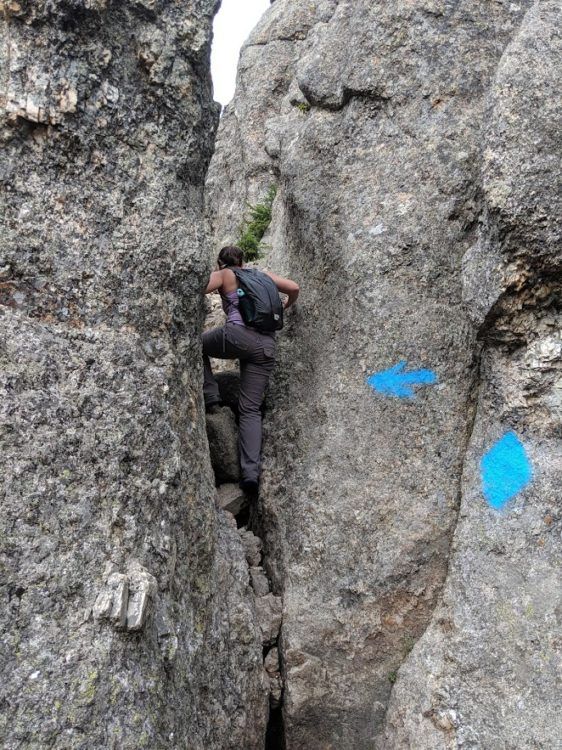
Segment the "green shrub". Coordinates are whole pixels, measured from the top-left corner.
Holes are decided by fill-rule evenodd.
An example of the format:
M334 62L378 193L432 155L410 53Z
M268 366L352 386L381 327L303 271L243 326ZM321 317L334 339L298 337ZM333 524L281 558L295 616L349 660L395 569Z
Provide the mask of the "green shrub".
M239 231L238 246L244 251L245 261L255 261L262 257L263 248L261 241L271 222L272 205L277 192L277 186L271 185L263 201L264 202L253 205L248 204L249 214L244 219Z

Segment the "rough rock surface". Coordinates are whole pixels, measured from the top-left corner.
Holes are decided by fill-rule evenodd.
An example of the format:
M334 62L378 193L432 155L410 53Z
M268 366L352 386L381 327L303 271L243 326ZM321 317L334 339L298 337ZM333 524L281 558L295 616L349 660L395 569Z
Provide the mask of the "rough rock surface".
M250 576L250 581L256 596L264 596L268 594L270 590L269 582L264 570L261 566L253 566L249 568Z
M526 750L556 747L562 738L562 598L560 582L562 515L559 490L562 485L562 316L560 312L562 203L559 176L562 143L558 88L562 76L561 7L558 2L537 3L529 12L503 56L490 92L483 148L484 205L487 217L481 228L478 250L502 259L507 269L498 289L482 288L475 312L480 315L486 292L493 301L482 334L484 341L477 415L465 462L461 508L445 592L431 625L401 670L392 700L381 750L447 750L452 747ZM507 425L525 437L525 447L533 463L535 478L529 489L501 512L482 506L478 466L480 455L504 433Z
M233 239L246 201L256 202L272 181L279 183L266 265L301 282L301 297L280 338L280 359L269 398L259 520L275 594L284 596L280 649L285 688L283 712L287 750L315 747L324 750L552 747L562 733L559 690L562 632L560 587L554 583L561 564L559 515L560 457L560 208L559 3L499 0L357 2L276 0L247 42L241 56L236 97L222 118L208 180L209 212L217 246ZM492 509L484 498L479 461L493 443L512 430L520 439L533 466L534 478L502 511ZM430 368L438 382L419 388L415 399L388 397L369 388L364 378L406 360L408 369Z
M215 0L108 2L101 0L1 2L0 22L2 231L0 235L0 397L3 467L0 625L3 643L0 730L3 748L120 748L262 748L264 741L268 686L264 676L261 641L245 559L236 528L215 510L201 394L200 331L202 316L200 293L209 266L202 222L203 185L217 118L208 72L209 36Z

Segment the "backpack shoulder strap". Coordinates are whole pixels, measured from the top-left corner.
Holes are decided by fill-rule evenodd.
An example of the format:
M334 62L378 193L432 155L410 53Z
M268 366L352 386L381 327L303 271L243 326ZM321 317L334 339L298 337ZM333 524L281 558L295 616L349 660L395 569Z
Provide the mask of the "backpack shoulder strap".
M230 270L232 270L236 277L238 279L248 275L252 275L252 274L259 269L254 269L235 267L231 267Z

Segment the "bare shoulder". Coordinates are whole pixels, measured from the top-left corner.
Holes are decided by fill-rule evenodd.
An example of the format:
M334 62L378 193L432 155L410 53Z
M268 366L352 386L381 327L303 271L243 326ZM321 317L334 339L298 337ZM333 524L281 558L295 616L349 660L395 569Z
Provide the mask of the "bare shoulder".
M282 279L280 276L265 268L260 268L259 270L271 278L275 282Z
M235 274L230 268L225 268L221 271L222 275L222 290L226 293L236 290L237 286L237 280Z
M266 269L260 269L273 280L277 287L279 291L286 293L294 292L298 292L299 288L297 283L291 280L280 276Z

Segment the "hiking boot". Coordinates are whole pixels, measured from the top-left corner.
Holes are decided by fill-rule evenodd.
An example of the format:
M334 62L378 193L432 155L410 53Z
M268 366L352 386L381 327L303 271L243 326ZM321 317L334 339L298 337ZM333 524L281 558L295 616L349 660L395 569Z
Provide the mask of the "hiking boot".
M250 498L256 498L258 494L258 490L259 486L257 480L246 480L248 479L240 481L239 486L242 491Z

